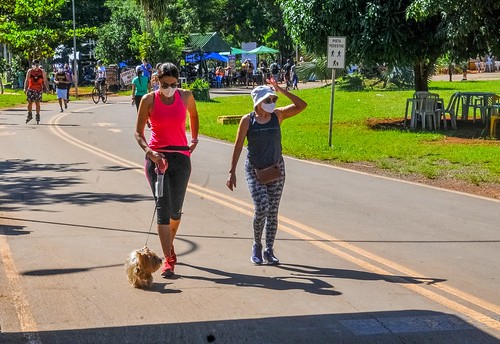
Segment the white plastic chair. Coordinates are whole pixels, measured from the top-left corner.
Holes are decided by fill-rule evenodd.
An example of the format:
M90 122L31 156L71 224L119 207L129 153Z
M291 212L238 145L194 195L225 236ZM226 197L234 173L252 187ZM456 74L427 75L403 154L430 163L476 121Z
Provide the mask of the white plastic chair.
M444 105L444 101L441 105L441 107L439 107L439 101L438 104L438 110L440 111L439 118L443 118L443 125L445 129L447 127L446 120L446 116L447 112L450 116L450 119L451 125L453 129L457 129L457 121L456 121L459 108L459 105L460 93L456 92L451 97L447 107L445 109Z
M486 123L488 115L487 113L489 108L490 108L494 105L495 101L495 97L496 96L492 95L491 96L487 96L479 97L475 99L473 107L474 109L473 121L475 122L476 118L476 110L479 110L480 112L481 119L483 123Z
M420 116L422 124L422 129L426 130L426 123L427 117L431 117L432 121L428 128L432 129L432 125L435 130L439 128L438 124L440 116L440 110L437 109L437 102L438 98L432 97L426 97L421 99L420 112Z

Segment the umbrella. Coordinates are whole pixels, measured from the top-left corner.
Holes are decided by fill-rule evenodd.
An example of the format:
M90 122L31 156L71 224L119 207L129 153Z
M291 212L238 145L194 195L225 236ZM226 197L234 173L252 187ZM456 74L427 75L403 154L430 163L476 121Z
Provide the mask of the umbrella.
M279 53L279 51L275 49L264 46L261 46L247 52L247 54L274 54Z
M237 48L231 47L231 51L229 52L225 52L219 54L221 55L233 55L246 54L247 52L247 51Z

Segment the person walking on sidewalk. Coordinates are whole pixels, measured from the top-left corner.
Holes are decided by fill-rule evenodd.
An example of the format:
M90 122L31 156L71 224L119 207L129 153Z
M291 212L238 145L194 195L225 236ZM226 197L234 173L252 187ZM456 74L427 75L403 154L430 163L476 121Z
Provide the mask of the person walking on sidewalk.
M68 104L70 101L70 97L69 99L71 85L73 81L73 71L71 67L70 67L68 63L65 63L64 66L64 70L67 74L69 81L69 82L67 85L67 97L66 99Z
M270 265L279 264L279 260L274 253L274 243L277 231L278 221L278 209L285 182L285 167L282 155L281 134L280 126L283 121L300 113L307 107L307 103L287 90L280 87L275 79L271 78L266 81L272 86L259 86L253 89L251 93L254 107L252 112L243 116L240 122L236 137L226 186L232 191L236 186L236 168L245 140L248 141L248 152L245 164L245 176L254 205L253 229L254 239L251 257L251 262L255 264L262 264L265 260ZM283 107L275 108L278 99L277 92L291 100L292 104ZM269 166L278 173L271 179L265 180L259 176L263 170L268 170ZM265 227L266 232L264 252L261 240Z
M199 121L195 100L191 91L178 88L179 78L178 68L173 63L163 63L159 71L160 90L145 95L140 103L136 127L135 137L139 145L146 152L145 170L148 181L155 197L157 221L157 230L165 260L161 273L162 277L169 277L173 275L177 259L174 249L174 240L180 224L184 199L191 171L191 155L197 146ZM189 113L189 125L191 133L191 141L189 145L186 135L186 121L187 113ZM151 133L148 143L145 138L144 130L149 118Z
M46 72L41 68L39 60L33 60L32 64L32 68L28 70L24 84L24 91L27 96L28 106L27 104L28 114L26 120L26 124L33 119L32 113L32 109L33 103L35 103L36 119L38 124L40 120L40 112L41 108L40 103L42 99L42 95L43 91L48 92L49 88Z
M55 73L54 78L56 89L57 96L60 107L60 112L63 112L63 102L64 104L64 108L67 108L67 99L68 85L70 81L67 74L62 67L58 67L58 71Z
M132 101L136 106L137 112L139 109L139 107L142 97L147 94L150 90L150 86L149 79L143 75L143 70L141 66L136 66L136 77L132 81Z

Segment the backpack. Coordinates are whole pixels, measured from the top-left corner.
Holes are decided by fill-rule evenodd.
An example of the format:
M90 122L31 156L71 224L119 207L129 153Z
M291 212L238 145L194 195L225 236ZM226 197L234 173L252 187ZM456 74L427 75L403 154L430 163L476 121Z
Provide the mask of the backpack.
M275 63L273 63L271 67L271 73L273 74L277 74L279 73L279 69L277 64Z

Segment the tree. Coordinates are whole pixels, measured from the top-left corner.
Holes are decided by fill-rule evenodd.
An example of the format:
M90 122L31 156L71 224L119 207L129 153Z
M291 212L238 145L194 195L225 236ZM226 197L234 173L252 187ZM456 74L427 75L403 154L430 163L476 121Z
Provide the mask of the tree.
M408 10L414 1L409 0L393 0L368 2L361 0L290 0L281 2L284 13L285 25L295 39L312 51L318 53L326 53L327 36L347 36L347 63L355 63L367 65L388 64L390 68L396 66L413 66L415 77L415 87L417 91L428 90L428 80L432 73L435 61L450 49L450 40L452 28L448 19L455 14L453 6L448 7L449 13L433 12L418 6L412 12ZM486 45L477 41L469 41L471 36L479 37L484 26L476 26L467 33L459 36L478 52L485 51ZM470 11L471 7L467 7L470 17L474 18L479 17L474 11ZM426 4L439 2L432 0L420 0ZM490 4L497 0L487 0ZM460 47L456 46L457 54ZM481 6L488 7L483 2Z
M283 55L288 57L292 55L294 50L294 46L291 38L284 26L282 10L279 5L279 1L273 0L233 0L227 2L223 12L219 16L219 20L214 22L214 30L219 32L227 38L233 46L243 42L250 42L254 41L279 50Z
M73 33L72 12L72 2L65 0L3 0L0 5L0 42L8 44L12 52L20 55L29 60L36 58L48 58L53 56L56 48L62 44L72 46ZM91 37L95 34L95 23L100 23L106 19L107 12L100 8L104 0L76 0L75 9L79 23L75 34L78 38Z
M0 42L8 44L11 48L13 52L21 54L28 59L49 57L53 55L55 47L66 38L66 29L60 15L61 8L65 5L65 0L41 0L37 1L25 0L10 0L3 2L0 8Z
M446 1L428 0L416 0L408 7L408 17L413 18L418 21L423 20L431 16L440 16L442 21L439 33L446 37L445 51L457 62L464 61L479 54L488 53L492 53L496 56L500 56L500 2L496 0L450 0Z
M237 46L242 42L248 42L255 41L259 44L264 44L277 49L286 56L290 56L293 52L293 44L290 36L284 27L281 9L279 5L280 0L181 0L173 1L151 0L135 0L145 11L147 17L157 22L163 22L164 18L169 18L171 22L171 30L181 36L191 33L216 31L221 33L231 45Z
M178 32L182 26L179 19L170 19L171 17L176 18L174 12L175 4L169 7L169 14L163 17L154 15L154 19L150 19L143 8L139 6L135 0L111 0L106 2L106 6L111 10L111 20L102 26L99 31L97 45L95 51L98 57L108 63L116 63L122 61L133 63L139 62L143 58L147 58L152 61L175 61L178 57L183 46L182 34Z
M135 56L136 52L132 48L130 42L134 32L140 31L140 24L141 16L136 13L141 10L136 6L134 1L128 1L114 0L106 2L106 6L109 10L111 14L109 22L102 24L98 31L97 42L95 49L96 56L97 56L106 63L116 63L129 60Z

